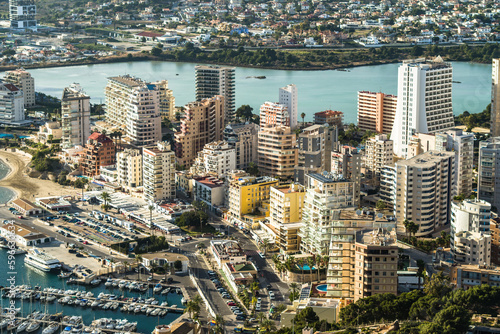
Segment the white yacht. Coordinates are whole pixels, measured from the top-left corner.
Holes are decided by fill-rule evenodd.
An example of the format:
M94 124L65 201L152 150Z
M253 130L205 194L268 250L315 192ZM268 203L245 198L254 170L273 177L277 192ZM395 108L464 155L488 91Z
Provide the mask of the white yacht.
M60 261L52 256L47 254L43 252L38 249L34 248L34 249L30 250L24 259L25 263L33 267L47 272L60 269L61 267Z

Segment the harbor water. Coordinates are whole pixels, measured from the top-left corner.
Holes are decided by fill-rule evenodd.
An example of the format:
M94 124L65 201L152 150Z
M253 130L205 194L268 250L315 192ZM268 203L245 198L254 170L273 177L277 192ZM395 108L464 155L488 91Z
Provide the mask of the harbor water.
M329 109L343 111L345 122L353 123L357 122L357 91L373 91L397 95L398 63L350 68L344 71L333 70L313 71L279 70L237 67L235 72L236 108L246 103L253 108L253 112L258 114L260 105L267 101L278 102L278 89L289 84L296 84L298 91L298 114L306 113L305 121L313 121L313 113ZM91 98L91 103L105 103L104 92L108 77L129 74L147 81L167 80L175 98L175 104L179 107L195 100L195 91L194 68L196 64L177 62L147 61L143 62L133 62L87 65L66 67L33 69L29 71L35 79L35 90L61 98L63 89L74 82L80 83L82 87ZM459 114L466 110L472 113L480 112L490 103L491 85L491 64L481 64L462 62L453 62L453 89L452 93L454 114ZM265 79L257 79L258 76L265 76Z
M6 203L11 200L15 196L15 192L8 188L2 187L0 187L0 205ZM9 167L4 161L0 159L0 180L4 178L10 171Z

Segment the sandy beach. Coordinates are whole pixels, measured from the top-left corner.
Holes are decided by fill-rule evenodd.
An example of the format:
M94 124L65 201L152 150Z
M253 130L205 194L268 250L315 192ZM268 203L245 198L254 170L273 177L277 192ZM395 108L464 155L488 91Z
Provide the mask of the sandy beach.
M0 180L0 187L5 187L11 189L16 192L16 197L21 197L29 200L33 200L37 197L57 196L66 195L81 195L81 189L75 189L71 187L62 186L52 181L28 177L25 172L26 167L30 161L30 158L19 153L8 152L4 150L0 150L0 159L8 165L11 169L8 175L4 179Z

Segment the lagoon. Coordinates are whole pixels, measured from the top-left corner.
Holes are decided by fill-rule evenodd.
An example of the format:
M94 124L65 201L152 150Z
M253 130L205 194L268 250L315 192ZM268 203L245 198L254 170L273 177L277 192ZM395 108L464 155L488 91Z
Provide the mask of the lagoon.
M266 101L278 101L278 88L293 83L297 85L299 94L299 116L303 111L306 115L306 121L311 121L315 112L331 109L344 112L344 122L357 122L357 90L379 91L389 94L397 94L397 69L400 64L384 64L351 68L346 71L327 70L321 71L308 71L278 70L237 67L235 79L236 93L236 108L245 103L254 108L254 113L258 113L260 105ZM196 63L150 61L132 62L35 69L29 71L35 79L36 90L60 98L65 87L74 82L80 83L84 89L91 97L93 103L105 103L104 92L108 77L128 74L136 76L148 81L167 79L175 97L177 107L195 100L194 68ZM482 64L462 62L453 62L453 80L461 83L453 83L453 102L454 114L459 114L466 110L474 113L481 112L490 101L491 85L491 64ZM265 75L266 79L248 78Z

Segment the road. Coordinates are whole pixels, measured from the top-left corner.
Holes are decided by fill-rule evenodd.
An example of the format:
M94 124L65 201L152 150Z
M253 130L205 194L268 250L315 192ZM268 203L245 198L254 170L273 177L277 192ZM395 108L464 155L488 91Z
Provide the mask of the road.
M398 247L402 249L403 249L404 253L409 255L410 259L410 266L415 267L417 267L417 262L418 260L422 260L425 262L425 266L427 271L431 276L437 272L433 265L432 260L432 255L429 255L421 251L414 249L407 245L402 243L398 242Z

